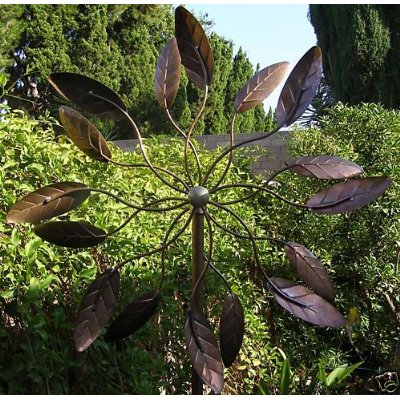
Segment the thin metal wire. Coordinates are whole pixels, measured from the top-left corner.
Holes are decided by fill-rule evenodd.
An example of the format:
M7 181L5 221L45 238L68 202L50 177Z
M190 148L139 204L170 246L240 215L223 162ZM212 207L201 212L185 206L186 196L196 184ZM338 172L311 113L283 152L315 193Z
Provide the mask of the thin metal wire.
M200 160L196 149L192 142L193 141L189 141L189 145L192 151L196 161L199 178L199 185L201 184L202 178L202 170ZM186 141L187 136L184 132L177 124L172 117L169 110L166 106L166 99L164 99L166 113L169 119L169 120L174 127L183 137Z
M183 193L187 193L179 188L173 185L162 177L157 171L152 164L148 158L146 152L143 142L141 134L135 122L130 115L117 104L106 98L97 94L91 93L91 96L99 98L111 104L115 107L122 113L123 113L130 123L134 129L139 142L140 149L142 154L145 161L148 166L157 177L165 184L171 188L177 191Z
M229 158L226 166L224 171L222 175L217 182L212 188L211 190L212 190L219 186L226 176L232 163L234 152L233 154L233 151L229 153ZM234 125L237 114L236 112L235 112L232 119L230 133L230 147L232 148L234 145Z
M189 169L188 160L188 145L190 141L190 138L197 123L200 117L204 110L205 106L208 96L208 85L205 85L205 91L203 101L199 110L189 130L185 140L184 151L184 165L186 172L187 176L188 176L191 183L194 187L194 183L192 178L191 177Z
M153 165L154 169L159 170L169 175L179 182L184 185L184 187L188 190L190 189L186 182L182 180L179 176L170 171L166 169L161 167L154 166ZM116 165L125 167L140 168L150 168L147 164L135 163L131 164L119 162L112 159L108 159L109 162Z
M230 293L232 293L232 290L228 282L222 273L216 268L214 264L210 261L209 264L210 268L216 272L218 276L222 279L227 288ZM207 257L205 254L205 259L207 262Z
M209 211L207 211L208 215L215 225L219 227L221 229L230 234L231 234L240 239L249 239L249 237L229 229L218 222ZM278 239L270 237L264 236L257 236L253 235L254 239L257 240L267 240L275 243L280 245L284 245L288 244L285 241ZM220 203L218 203L214 201L213 204L216 207L218 207L222 208Z
M192 290L191 297L191 299L192 303L195 296L194 296L199 285L202 281L207 270L209 268L212 257L213 249L213 241L212 226L209 219L208 219L206 211L205 213L205 208L202 207L202 209L206 218L208 235L209 242L208 243L208 255L206 258L206 263L195 285ZM193 309L192 305L190 309Z
M247 200L258 195L261 191L262 190L257 190L241 198L234 200L233 200L226 202L220 202L220 204L225 205L230 205L242 202ZM263 183L264 186L267 186L276 176L292 167L292 165L289 165L284 168L275 172L264 182Z
M227 155L232 152L236 149L244 145L249 143L267 138L277 132L281 127L282 126L278 126L273 131L265 133L266 134L257 138L251 138L238 143L232 146L220 154L214 161L207 171L203 180L203 186L205 186L210 175L220 160L221 160Z
M155 201L154 204L162 202L171 201L182 201L179 205L163 208L154 208L143 206L139 206L131 203L108 191L103 189L85 188L84 187L84 191L88 190L88 191L100 193L105 194L126 205L132 208L143 211L161 212L165 211L169 211L180 207L188 203L188 200L181 198L169 197L171 198L165 198ZM153 203L148 203L151 204Z
M118 270L128 263L141 258L146 257L161 251L177 240L186 229L191 221L193 214L194 211L192 210L189 217L182 228L176 233L172 239L158 248L152 250L147 252L136 255L118 264L115 269ZM186 209L183 213L189 210L190 209Z
M295 207L309 210L329 208L347 201L353 198L353 195L348 195L336 201L331 202L318 205L306 205L298 203L295 203L289 200L267 188L252 184L231 184L222 186L216 189L212 193L210 190L210 194L215 193L221 190L229 188L240 187L255 189L266 192L279 199L286 203Z
M161 273L160 282L158 288L160 290L164 281L165 275L165 252L167 248L168 247L164 247L161 251ZM164 237L164 242L163 240L164 245L167 243L169 235L174 227L179 221L187 210L184 210L184 211L176 216L167 231Z
M116 233L120 231L122 229L136 216L143 210L137 210L129 216L122 224L113 231L107 233L107 236L111 236ZM158 209L157 211L169 211L177 209L181 207L186 204L188 203L186 201L185 203L181 203L177 205L162 209ZM148 203L144 206L146 207L157 204L157 203L164 202L164 198L150 203ZM146 211L151 211L151 209L146 208Z
M247 225L242 218L238 216L235 212L227 207L218 204L210 200L209 204L213 205L227 212L237 219L238 222L243 226L247 233L252 244L254 256L255 256L255 260L258 268L269 284L270 280L268 276L262 267L255 239L251 231L248 227Z

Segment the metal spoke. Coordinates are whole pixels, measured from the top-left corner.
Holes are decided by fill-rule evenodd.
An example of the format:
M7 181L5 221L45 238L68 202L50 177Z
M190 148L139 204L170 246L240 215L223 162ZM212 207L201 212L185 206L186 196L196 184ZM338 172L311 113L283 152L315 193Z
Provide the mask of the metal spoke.
M229 158L226 166L224 171L222 175L217 182L212 188L211 190L212 190L218 187L225 178L229 170L232 163L233 157L233 151L229 153ZM237 113L234 113L231 124L230 135L230 147L232 148L234 145L234 125ZM203 185L206 182L202 182Z
M166 208L160 209L156 209L146 208L159 203L166 201L164 200L166 199L161 199L150 203L148 203L144 206L146 207L145 211L150 211L158 212L161 211L169 211L177 209L187 204L187 202L183 202L174 206L173 206ZM144 211L139 209L140 210L137 210L133 213L118 227L114 230L108 233L107 232L107 236L111 236L116 233L120 231L122 229L136 216L142 211Z
M223 274L216 268L214 264L210 261L209 263L209 267L222 279L229 292L232 293L232 290L228 282ZM208 261L206 254L205 256L205 260Z
M236 149L246 144L252 143L253 142L259 140L265 139L277 132L281 127L280 126L279 126L272 131L266 133L260 137L256 138L251 138L238 143L233 145L218 156L214 161L207 171L203 180L203 186L206 185L208 179L210 175L218 163L220 161L227 155L234 151Z
M145 161L148 166L152 171L161 181L172 189L182 193L186 193L185 191L173 185L162 177L157 171L157 170L152 164L148 158L146 152L143 142L141 134L135 122L129 114L118 105L110 100L99 95L92 93L91 96L99 98L111 104L115 107L122 113L123 113L130 123L134 129L139 142L140 149L142 154Z
M243 235L228 228L219 223L217 219L213 217L213 215L207 211L208 216L216 226L217 226L222 230L240 239L244 239L248 240L250 238L247 236ZM272 242L276 244L283 245L287 244L286 243L286 242L282 240L270 237L264 236L255 236L256 235L253 236L255 240L263 240ZM222 205L221 203L213 202L213 205L222 209Z
M189 141L189 145L192 151L196 161L199 177L199 184L201 183L202 179L202 170L200 160L196 149L192 141ZM168 108L166 106L165 110L168 117L171 123L174 127L182 136L185 140L187 139L187 135L185 133L177 124L172 117Z
M174 235L172 239L165 243L161 246L155 249L151 250L147 252L141 253L130 258L118 264L115 269L118 270L128 263L134 261L138 259L152 255L161 251L168 246L173 243L181 236L188 226L192 219L193 215L193 210L192 210L189 217L182 228ZM184 215L183 214L189 210L190 209L186 209L180 214Z
M247 225L242 218L238 216L235 212L227 207L221 205L217 203L210 201L210 204L215 206L227 212L237 219L237 220L243 227L246 231L248 235L248 237L251 241L255 258L255 259L257 266L262 274L269 283L271 281L270 280L263 268L262 268L260 260L256 242L254 237L251 231L248 227Z

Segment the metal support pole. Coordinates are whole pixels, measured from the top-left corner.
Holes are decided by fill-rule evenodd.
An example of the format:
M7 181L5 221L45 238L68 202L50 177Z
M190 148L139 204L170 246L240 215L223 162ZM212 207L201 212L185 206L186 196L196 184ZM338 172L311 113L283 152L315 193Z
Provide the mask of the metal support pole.
M204 211L200 208L196 208L192 220L192 290L200 277L205 267L204 252ZM191 309L194 311L202 311L204 295L204 285L202 281L198 286L196 291L193 296L191 304ZM203 385L202 381L196 372L192 366L192 395L203 395Z

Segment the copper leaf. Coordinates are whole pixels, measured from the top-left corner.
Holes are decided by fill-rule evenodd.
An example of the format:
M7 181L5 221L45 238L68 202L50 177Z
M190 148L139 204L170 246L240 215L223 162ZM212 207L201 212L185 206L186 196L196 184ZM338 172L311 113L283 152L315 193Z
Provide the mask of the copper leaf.
M84 221L79 222L63 221L55 221L35 226L34 233L47 242L64 247L76 248L91 247L100 243L107 238L106 232Z
M299 118L309 106L314 96L322 75L322 54L319 46L315 46L306 52L293 69L288 78L281 92L276 109L276 118L279 126L289 126Z
M84 184L71 182L63 182L50 185L39 189L27 195L13 205L7 215L7 222L14 223L37 223L43 220L49 219L55 216L61 215L79 206L91 193Z
M54 73L48 78L49 82L57 92L76 106L89 113L100 117L116 119L121 119L125 118L125 114L120 109L126 112L127 108L119 96L106 86L94 79L75 73L64 72L62 73Z
M78 148L90 157L99 161L106 162L111 158L111 154L106 142L102 135L94 125L82 115L78 112L71 108L66 106L61 106L59 109L59 113L62 124L67 134Z
M211 84L214 67L214 61L213 54L206 35L200 24L192 14L180 5L175 12L175 33L182 63L185 67L189 78L196 86L203 90L205 86Z
M162 108L171 108L175 100L176 95L179 88L181 60L175 37L169 40L168 42L161 52L157 62L155 76L155 94L158 102Z
M268 288L273 294L277 302L285 309L299 318L316 325L330 327L340 327L345 325L346 321L342 314L324 299L303 286L297 284L280 278L271 278L268 283Z
M223 307L220 318L220 328L219 333L221 352L221 357L226 368L233 364L240 350L242 343L244 332L244 314L242 306L238 297L234 293L230 293L225 298Z
M134 301L127 305L111 324L108 329L105 338L108 341L114 341L122 339L134 333L141 327L153 316L157 309L161 298L160 290L151 290L139 296Z
M258 72L250 78L238 93L234 101L234 106L235 112L240 113L244 112L256 106L268 97L276 88L284 77L288 69L289 63L287 62L280 62L267 67Z
M296 159L291 164L290 169L299 175L321 179L341 179L355 177L363 173L363 168L354 163L335 156L323 155L317 156L307 156Z
M305 247L296 243L288 242L284 247L288 258L296 270L300 278L315 291L315 292L329 301L333 301L334 295L332 284L326 269L320 260L318 259Z
M75 324L74 334L75 346L76 350L81 352L88 348L95 340L99 335L101 330L107 323L116 305L120 279L118 271L110 269L101 274L89 287L80 305Z
M318 193L309 199L306 205L313 211L322 214L334 214L348 212L362 207L370 203L382 195L389 186L391 182L390 178L382 176L378 177L358 178L336 184Z
M189 354L192 365L202 381L206 384L217 394L221 392L224 384L223 375L223 366L221 356L215 336L206 318L202 313L195 311L189 311L185 323L185 339L187 350Z

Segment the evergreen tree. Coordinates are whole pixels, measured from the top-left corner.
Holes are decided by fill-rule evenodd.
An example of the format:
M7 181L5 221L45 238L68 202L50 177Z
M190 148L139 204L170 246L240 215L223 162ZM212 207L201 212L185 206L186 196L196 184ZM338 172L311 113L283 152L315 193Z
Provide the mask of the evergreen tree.
M352 104L357 104L361 102L380 102L389 107L400 107L400 99L398 95L400 89L400 77L397 71L400 58L400 9L398 5L359 4L355 5L310 5L310 20L313 25L317 36L318 42L322 49L324 58L324 75L336 100Z
M0 72L3 72L12 65L13 61L12 53L22 33L24 26L21 16L24 10L23 5L12 5L0 4L0 25L2 29L2 33L0 39Z

